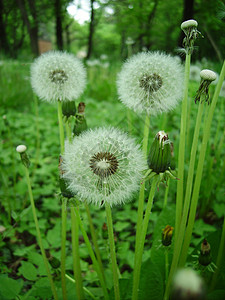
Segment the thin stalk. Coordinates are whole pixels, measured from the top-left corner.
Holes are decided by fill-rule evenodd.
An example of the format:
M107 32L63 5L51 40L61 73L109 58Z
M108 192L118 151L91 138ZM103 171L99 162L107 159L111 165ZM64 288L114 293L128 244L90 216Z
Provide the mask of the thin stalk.
M178 174L177 176L179 180L177 182L177 187L176 208L175 233L175 243L176 243L178 235L178 229L180 224L182 212L183 204L183 195L184 173L185 151L185 138L186 134L187 112L188 89L189 80L190 68L191 54L188 53L186 56L185 67L185 77L184 98L182 104L182 112L181 116L180 135L179 143L178 164Z
M44 262L51 288L53 296L55 300L58 300L58 298L56 290L51 273L50 271L48 261L45 252L41 236L41 234L37 217L36 212L34 200L32 191L29 173L28 169L24 166L26 178L28 189L31 206L36 229L37 237L43 260Z
M133 283L132 300L137 300L138 298L138 292L140 277L141 268L143 251L144 247L145 239L147 231L150 215L153 202L153 200L158 179L157 175L153 177L147 205L143 222L142 223L141 231L139 233L140 235L139 242L136 246L137 250L135 258L135 263L133 279Z
M35 117L36 125L36 151L35 166L35 170L37 167L39 162L40 150L40 137L39 120L39 115L38 100L36 96L34 94L35 110L35 115L36 119Z
M167 284L169 271L169 267L168 252L168 247L165 247L164 253L165 257L165 287Z
M150 115L146 114L145 122L144 127L143 143L143 146L142 147L145 158L147 157L148 140L149 133L150 119Z
M204 105L201 103L199 103L198 112L193 140L191 152L190 162L187 181L186 191L185 196L184 207L180 225L179 227L178 236L174 249L172 262L170 272L168 279L165 293L165 297L168 297L170 290L170 285L178 264L182 246L184 237L185 231L188 215L190 204L191 195L194 172L195 160L198 143L199 137L199 133L202 117L203 109Z
M111 259L113 276L114 290L115 296L115 300L119 300L120 299L119 284L118 274L117 269L118 269L116 257L116 252L114 239L113 226L111 209L110 204L106 202L105 205L107 220L108 230L108 234L110 250Z
M90 212L89 207L85 202L85 207L87 214L90 227L91 234L94 247L98 263L104 279L105 279L104 272L103 264L102 261L100 251L98 245L97 238L94 226Z
M164 209L167 205L168 195L170 183L170 177L167 182L166 189L165 188L164 202L163 207Z
M68 138L70 143L72 142L72 134L70 121L68 118L65 123L65 125L67 137Z
M59 99L58 102L58 115L59 131L60 141L61 151L61 155L65 154L64 153L64 132L63 123L62 108L62 103Z
M96 258L90 242L86 232L84 228L83 224L79 215L79 213L76 207L73 207L73 212L76 216L79 223L80 228L85 242L88 249L88 251L94 265L94 266L99 278L101 286L102 286L104 297L107 300L109 300L109 297L105 281L100 270L100 268L98 262Z
M65 264L66 262L66 232L67 214L67 200L66 198L62 198L61 220L62 221L61 234L61 278L62 290L63 300L65 300L67 299L66 286L66 276L65 278L66 270Z
M212 101L210 109L208 113L207 122L205 122L204 126L204 130L203 139L199 156L199 158L196 175L192 198L190 211L187 228L185 236L183 248L181 253L180 266L182 266L185 264L192 233L195 220L197 205L198 201L201 182L205 157L206 150L207 148L207 144L210 136L211 122L212 124L213 115L216 105L221 87L224 79L225 73L225 60L223 64L223 65L219 79Z
M61 235L61 278L62 288L63 300L67 300L66 287L65 269L66 251L66 230L67 210L66 203L65 199L62 199L61 221L62 222ZM63 122L62 107L62 103L59 99L58 102L58 113L59 133L60 139L61 155L65 154L64 153L65 148L64 143L64 133Z
M81 270L80 262L79 247L79 224L77 219L71 208L71 223L72 229L71 227L72 233L72 248L73 262L74 276L76 283L76 288L78 299L81 300L85 299L83 291L83 284Z
M211 292L214 288L220 271L223 255L224 257L225 240L225 216L224 219L222 233L219 248L218 254L217 256L216 265L217 267L213 275L210 288Z
M83 291L87 293L92 299L97 300L97 298L85 287L83 287ZM66 278L71 282L76 284L76 281L71 277L67 274L66 273Z

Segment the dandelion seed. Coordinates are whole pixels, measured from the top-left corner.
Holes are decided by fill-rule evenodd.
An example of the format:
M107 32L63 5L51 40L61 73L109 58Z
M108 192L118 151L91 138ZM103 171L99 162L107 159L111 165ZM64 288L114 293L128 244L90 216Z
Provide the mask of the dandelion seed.
M147 167L141 151L133 139L129 138L126 134L114 128L109 128L101 128L87 131L78 136L72 144L66 143L65 152L63 159L63 163L62 167L64 172L63 176L68 183L68 188L82 200L86 200L100 206L107 201L111 206L120 204L129 201L133 193L138 190L142 172Z
M172 110L175 107L182 96L183 88L183 66L174 58L172 56L157 52L146 52L144 53L140 53L127 60L118 76L117 84L119 97L122 102L128 107L137 112L145 112L149 114L156 115L160 113Z
M74 56L70 54L64 52L56 51L52 51L43 54L38 58L36 59L32 65L31 70L31 84L34 91L41 99L49 102L53 102L58 100L63 101L72 101L78 98L83 91L85 87L86 83L86 73L84 68L81 62Z

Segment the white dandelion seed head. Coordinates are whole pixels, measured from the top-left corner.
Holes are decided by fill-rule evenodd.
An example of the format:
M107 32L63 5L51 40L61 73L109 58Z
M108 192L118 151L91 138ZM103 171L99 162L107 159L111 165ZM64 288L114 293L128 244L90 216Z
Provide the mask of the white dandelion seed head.
M210 70L206 69L205 69L201 71L200 74L200 75L203 80L212 81L216 80L217 76L216 73Z
M174 57L158 52L144 52L137 54L127 60L123 66L121 71L118 76L117 83L118 92L120 100L128 107L136 112L145 112L149 114L156 115L160 113L172 110L177 104L182 97L183 89L183 66Z
M203 280L198 274L198 273L193 270L189 268L186 268L178 270L174 277L173 284L173 289L176 294L177 291L178 295L177 295L179 299L193 299L202 299L201 297L204 293L204 284Z
M101 128L86 131L76 138L72 144L66 143L62 167L64 174L63 176L68 184L68 189L74 194L76 194L81 201L86 201L100 206L104 202L108 202L111 206L121 204L129 201L133 193L138 190L142 176L142 172L147 168L147 164L143 156L142 152L136 144L135 141L126 134L117 129L111 127L109 128Z
M73 55L65 52L55 51L51 51L43 54L35 60L31 67L31 84L34 91L41 99L50 102L54 102L58 100L63 101L72 101L78 98L84 90L86 83L86 72L84 68L82 63Z
M182 30L184 30L188 28L195 27L199 26L198 25L197 21L193 19L192 19L182 22L181 27Z
M28 148L24 145L19 145L16 147L16 151L19 153L24 153L27 149Z
M196 65L191 65L190 68L190 72L189 76L190 80L198 82L200 82L201 77L200 76L201 69Z

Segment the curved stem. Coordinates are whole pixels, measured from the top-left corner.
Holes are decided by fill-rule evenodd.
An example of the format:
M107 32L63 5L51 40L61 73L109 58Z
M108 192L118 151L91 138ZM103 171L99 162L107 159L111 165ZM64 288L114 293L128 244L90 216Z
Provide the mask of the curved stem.
M114 287L115 299L118 300L120 299L119 284L118 274L117 272L118 266L117 268L116 253L115 244L114 240L113 227L111 209L110 204L106 202L105 205L107 220L108 230L108 234L110 249L111 261L112 265L113 279Z
M175 242L176 244L178 233L178 229L180 224L182 212L183 202L183 187L184 173L185 151L185 140L186 132L187 114L187 110L188 90L189 78L190 68L191 54L187 54L186 56L185 67L185 81L184 98L182 104L182 112L181 116L180 135L179 143L178 164L178 173L177 177L180 179L177 182L177 188L176 207L176 211L175 232Z
M37 217L36 212L34 200L31 186L29 173L28 169L24 166L27 184L28 188L29 196L31 204L33 216L35 224L37 236L38 241L42 256L44 262L51 288L53 296L55 300L58 300L58 296L56 290L51 273L50 271L48 261L45 252L41 236L41 234Z
M59 129L60 141L61 151L61 155L65 154L64 153L64 130L63 126L62 113L62 103L59 99L58 102L58 117Z
M144 218L143 223L142 221L141 231L139 232L140 236L138 244L136 245L137 249L135 259L135 263L133 279L133 283L132 300L137 300L138 298L138 289L139 285L141 268L142 258L145 240L146 235L150 216L153 200L157 183L158 179L158 175L157 175L153 177L153 179L149 195L148 201Z
M148 140L149 133L150 119L150 115L146 114L145 122L144 127L143 145L143 152L146 159L147 156Z

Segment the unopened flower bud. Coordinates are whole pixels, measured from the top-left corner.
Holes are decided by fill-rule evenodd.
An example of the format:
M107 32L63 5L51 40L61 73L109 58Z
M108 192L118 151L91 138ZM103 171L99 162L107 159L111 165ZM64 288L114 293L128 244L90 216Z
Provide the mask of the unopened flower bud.
M106 223L104 223L102 227L102 235L103 239L107 239L108 237L108 228Z
M205 290L204 283L202 279L194 270L190 269L180 269L175 275L172 286L171 299L174 300L202 300L206 299L205 296Z
M169 225L165 225L167 226L163 229L162 236L162 243L164 246L168 246L171 245L172 240L172 236L174 228L175 227L173 227Z
M62 104L62 111L63 115L67 117L68 119L71 116L75 116L76 112L76 108L75 101L63 101Z
M199 257L199 259L198 259L200 264L204 266L208 266L212 261L211 253L211 249L210 244L206 241L208 240L204 239L201 245L201 249Z
M210 70L206 69L205 69L200 72L201 80L199 88L196 94L195 101L195 103L201 99L205 100L206 103L207 101L209 105L209 87L212 81L216 80L217 76L216 73Z
M52 267L52 268L57 269L60 267L60 261L55 257L51 256L49 259L49 262Z
M198 24L196 20L191 19L186 21L181 24L181 28L184 32L186 36L183 41L184 48L185 48L188 53L192 53L194 48L194 43L198 35L201 34L197 29Z
M74 125L73 134L76 136L80 135L81 133L87 129L87 124L85 116L85 104L84 102L80 102L78 106L78 113L76 115L76 120Z
M148 164L150 169L157 174L162 173L169 169L171 161L171 143L169 139L168 140L168 135L163 131L159 131L156 135L154 140L150 148L148 159Z
M24 145L19 145L16 147L16 151L20 154L21 160L23 164L26 168L29 168L30 164L30 161L28 155L26 153L27 147Z

